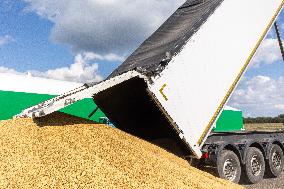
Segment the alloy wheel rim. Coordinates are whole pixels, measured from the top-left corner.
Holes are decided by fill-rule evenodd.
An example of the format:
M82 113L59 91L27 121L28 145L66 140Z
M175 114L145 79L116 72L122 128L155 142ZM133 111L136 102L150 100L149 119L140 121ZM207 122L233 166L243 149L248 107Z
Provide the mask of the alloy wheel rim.
M261 164L260 157L258 155L254 155L251 159L251 163L250 161L251 165L252 173L254 176L259 176L262 170L262 166Z
M237 175L237 168L232 159L228 159L224 162L223 171L224 175L226 179L230 181L234 181Z
M272 154L272 164L275 169L280 169L281 167L282 162L281 157L281 155L276 151L275 150Z

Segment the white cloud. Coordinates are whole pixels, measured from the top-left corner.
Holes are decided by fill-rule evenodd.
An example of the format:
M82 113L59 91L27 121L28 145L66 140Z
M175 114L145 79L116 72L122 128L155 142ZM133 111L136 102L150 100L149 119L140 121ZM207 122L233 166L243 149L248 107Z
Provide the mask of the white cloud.
M8 73L19 74L23 74L21 73L16 71L16 70L8 68L1 66L0 67L0 73Z
M4 67L0 67L0 73L9 73L21 75L26 74L38 77L40 77L59 80L77 82L81 83L92 82L98 82L102 80L104 80L103 79L98 70L98 64L96 63L92 63L93 61L99 59L104 58L106 57L92 57L89 55L94 55L96 54L88 53L83 53L75 56L75 58L74 63L69 66L70 67L65 67L54 69L49 70L45 72L42 72L34 70L29 71L25 72L19 72L13 69L6 68Z
M282 56L280 50L279 43L278 45L278 40L273 38L268 38L263 41L254 58L252 63L254 64L252 65L257 67L261 64L271 64L276 62L277 61L282 60Z
M14 41L13 37L9 35L4 35L6 36L0 36L0 47L3 46L8 43Z
M76 82L84 83L87 82L98 82L104 79L102 77L99 73L98 67L98 63L92 63L90 62L99 58L95 57L90 57L83 53L84 54L80 54L76 55L74 63L69 66L70 67L65 67L54 69L49 70L45 72L43 72L31 71L32 75L48 78L53 79L69 81Z
M101 55L93 52L85 52L84 55L87 60L98 60L105 61L116 62L116 61L120 62L124 61L125 58L122 56L117 55L113 53L108 54L104 55Z
M95 52L101 54L106 54L110 53L121 54L129 53L130 50L138 46L142 41L159 27L161 23L174 12L185 0L113 0L28 0L22 0L28 3L26 10L35 12L42 17L47 19L54 23L54 26L51 33L51 39L57 42L71 45L76 52L89 51Z
M278 104L274 105L275 108L280 110L284 110L284 104Z
M273 79L269 77L260 75L249 79L248 78L244 79L234 93L229 102L229 105L237 108L243 110L246 116L275 116L281 113L283 113L284 109L283 103L284 101L284 77L280 77L277 79Z

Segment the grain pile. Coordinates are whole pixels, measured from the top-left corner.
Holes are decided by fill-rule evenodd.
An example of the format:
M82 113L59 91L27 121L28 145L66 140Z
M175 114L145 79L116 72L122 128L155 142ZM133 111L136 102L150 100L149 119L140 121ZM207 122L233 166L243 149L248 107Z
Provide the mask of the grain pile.
M69 117L62 114L54 114L42 120L34 121L30 119L19 119L0 122L0 188L144 188L171 188L228 189L237 189L242 187L214 177L189 166L187 162L155 146L137 138L115 129L102 125L95 125L77 118Z

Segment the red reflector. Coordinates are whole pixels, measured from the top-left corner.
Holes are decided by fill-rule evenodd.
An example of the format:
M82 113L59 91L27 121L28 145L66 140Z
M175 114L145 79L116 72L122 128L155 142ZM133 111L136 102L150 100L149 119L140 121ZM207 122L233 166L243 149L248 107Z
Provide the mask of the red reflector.
M210 153L206 152L204 153L203 153L201 158L208 159L209 158L209 154Z

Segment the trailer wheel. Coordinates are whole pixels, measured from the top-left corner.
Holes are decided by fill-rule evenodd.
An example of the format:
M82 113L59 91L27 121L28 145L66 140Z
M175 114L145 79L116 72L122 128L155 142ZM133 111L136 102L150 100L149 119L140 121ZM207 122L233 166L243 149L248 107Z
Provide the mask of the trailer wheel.
M278 177L282 172L284 164L283 153L282 149L277 145L273 144L269 153L268 159L267 170L267 176L272 177Z
M245 177L244 178L247 182L252 184L257 183L262 180L265 172L265 161L262 152L257 148L253 147L249 147L248 150L247 154L245 158L245 163L244 168L245 168L244 172Z
M219 177L230 181L236 183L238 183L240 179L241 173L241 169L240 162L238 157L233 151L227 150L223 150L220 154L217 159L217 168L219 176Z

